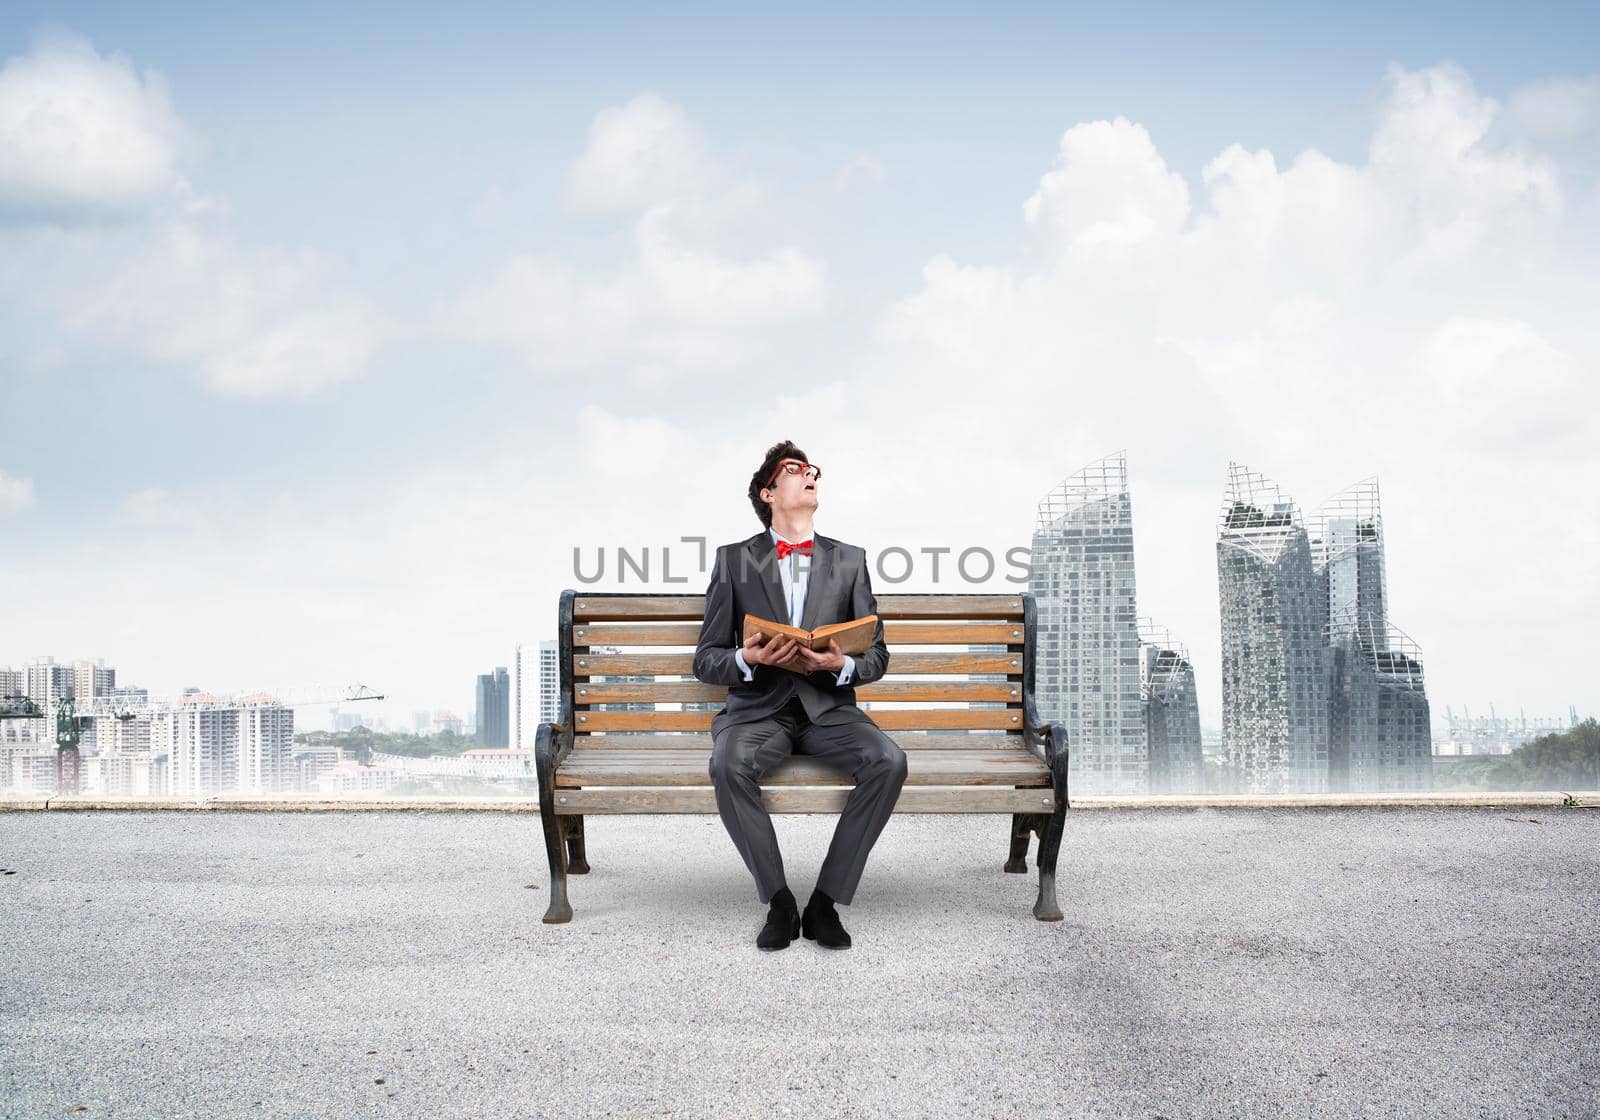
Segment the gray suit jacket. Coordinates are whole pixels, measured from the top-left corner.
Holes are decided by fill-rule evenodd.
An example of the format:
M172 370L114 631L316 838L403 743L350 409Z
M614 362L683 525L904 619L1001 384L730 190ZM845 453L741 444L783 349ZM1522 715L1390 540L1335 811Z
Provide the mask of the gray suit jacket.
M741 644L744 613L782 622L789 618L773 540L766 529L745 540L719 546L708 586L705 610L693 663L694 676L702 682L729 685L726 706L712 720L713 739L728 725L761 719L772 715L797 693L811 722L827 725L871 720L855 703L855 686L879 680L887 671L889 655L880 621L871 647L855 656L855 673L849 686L836 685L837 673L820 670L804 676L776 666L754 665L752 681L746 682L733 653ZM801 624L807 629L877 613L877 607L870 583L865 549L815 533Z

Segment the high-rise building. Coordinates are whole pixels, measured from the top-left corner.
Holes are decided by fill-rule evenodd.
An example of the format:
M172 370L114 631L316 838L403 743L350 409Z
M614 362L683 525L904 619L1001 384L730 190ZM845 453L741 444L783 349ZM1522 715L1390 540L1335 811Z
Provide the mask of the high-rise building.
M511 726L511 748L517 750L532 749L532 736L525 736L524 720L527 707L527 680L525 673L523 644L519 642L514 648L512 675Z
M1432 751L1430 710L1424 687L1421 655L1414 642L1392 625L1383 632L1370 614L1363 622L1335 636L1330 647L1330 791L1340 792L1426 791L1432 789Z
M53 793L57 790L56 750L41 746L0 748L0 788L20 793Z
M1369 477L1327 500L1312 517L1309 530L1312 552L1327 612L1324 622L1334 634L1343 635L1371 617L1381 623L1387 620L1384 545L1378 479ZM1381 624L1376 636L1382 640Z
M52 719L60 700L74 697L75 673L71 666L57 664L52 657L40 657L28 662L23 671L25 675L24 692Z
M1431 729L1419 648L1388 620L1383 523L1377 478L1368 478L1335 495L1320 507L1311 522L1311 545L1324 607L1324 640L1328 648L1330 705L1330 789L1335 792L1427 791L1432 785Z
M496 667L492 674L478 675L476 693L476 739L486 747L505 748L509 746L510 716L510 684L509 673L505 667Z
M1145 793L1149 779L1141 688L1131 507L1125 457L1120 453L1090 464L1061 483L1038 506L1038 524L1032 540L1030 589L1036 600L1038 647L1035 669L1035 693L1042 719L1066 725L1073 789L1085 793Z
M1158 794L1190 794L1203 792L1204 767L1195 675L1187 650L1172 638L1168 631L1143 618L1139 624L1142 645L1141 682L1149 760L1149 791Z
M166 792L176 795L203 795L238 792L274 792L292 790L296 779L293 758L293 710L262 696L224 702L197 691L173 709L158 709L149 715L149 746L153 766L166 754L171 762L164 767Z
M1222 506L1217 545L1222 644L1223 723L1229 776L1237 792L1258 793L1326 792L1328 783L1328 682L1323 620L1327 610L1299 509L1273 482L1239 464L1230 463L1227 495Z
M151 745L151 716L148 712L125 717L114 715L96 715L91 718L93 743L100 754L149 754ZM85 741L91 737L87 731L84 736Z
M242 792L276 792L293 790L297 774L293 761L294 745L293 740L294 710L275 704L253 704L241 708L239 723L239 780L236 788Z
M517 645L513 714L512 723L515 733L513 747L531 751L540 723L555 723L560 709L559 643L554 640L540 640L536 647Z
M73 695L79 707L85 707L95 699L108 696L115 688L116 669L106 666L103 659L75 661L72 666L74 684Z
M560 707L560 682L559 643L555 640L541 640L539 644L538 679L538 722L554 722L558 718Z
M177 795L208 795L238 791L240 778L240 736L241 712L239 708L218 707L203 703L186 703L174 710L162 712L152 718L152 749L159 744L170 745L170 793Z

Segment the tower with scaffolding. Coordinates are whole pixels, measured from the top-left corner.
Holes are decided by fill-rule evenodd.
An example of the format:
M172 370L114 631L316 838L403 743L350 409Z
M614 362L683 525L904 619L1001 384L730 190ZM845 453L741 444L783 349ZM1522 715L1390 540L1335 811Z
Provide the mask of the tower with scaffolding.
M1223 719L1228 778L1235 792L1267 794L1325 792L1328 787L1328 683L1323 620L1326 608L1307 533L1297 506L1273 481L1239 463L1230 463L1228 485L1219 520L1217 554L1221 614Z
M1141 657L1141 687L1149 764L1149 791L1156 794L1188 794L1204 792L1204 767L1195 674L1187 649L1166 630L1149 619L1140 619Z
M1065 479L1040 502L1031 553L1030 590L1036 599L1038 647L1035 686L1042 718L1065 724L1070 744L1073 789L1090 794L1146 793L1150 782L1142 700L1131 506L1125 455L1120 452L1094 462Z
M1388 619L1384 535L1378 479L1369 477L1340 492L1321 505L1311 520L1311 546L1324 608L1324 641L1328 648L1329 690L1329 787L1332 792L1426 791L1432 788L1431 724L1420 647Z

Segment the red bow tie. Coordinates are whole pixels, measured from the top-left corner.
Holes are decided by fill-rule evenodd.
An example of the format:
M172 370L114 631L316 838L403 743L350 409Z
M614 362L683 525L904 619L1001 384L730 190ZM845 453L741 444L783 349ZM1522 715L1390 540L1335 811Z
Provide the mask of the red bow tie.
M811 557L813 550L813 540L808 538L807 540L794 544L781 539L776 540L776 549L778 558L783 559L792 551L796 551Z

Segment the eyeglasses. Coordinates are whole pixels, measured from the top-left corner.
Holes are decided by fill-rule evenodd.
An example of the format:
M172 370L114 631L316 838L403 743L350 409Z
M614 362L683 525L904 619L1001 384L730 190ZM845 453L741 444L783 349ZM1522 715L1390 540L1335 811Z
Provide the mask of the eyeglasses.
M766 485L770 487L777 478L780 472L790 475L803 473L808 480L813 481L820 479L820 468L816 466L797 459L785 459L780 462Z

